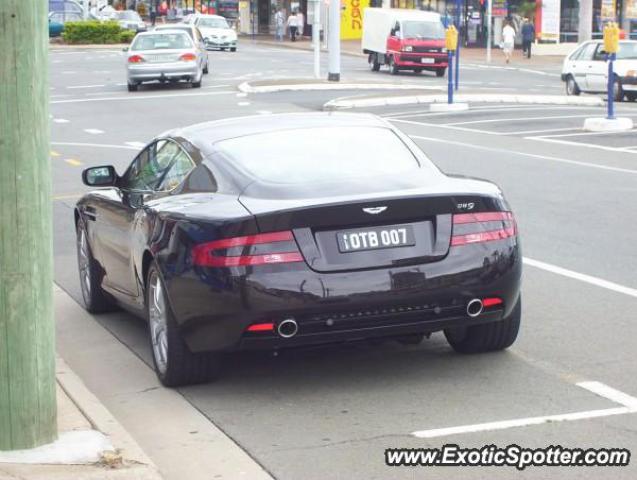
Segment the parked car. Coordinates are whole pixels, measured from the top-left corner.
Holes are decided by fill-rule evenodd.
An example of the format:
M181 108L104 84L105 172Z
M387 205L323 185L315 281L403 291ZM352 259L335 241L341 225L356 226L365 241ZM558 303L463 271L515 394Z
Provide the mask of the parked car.
M79 21L83 20L83 14L69 11L65 12L63 11L54 11L49 13L48 17L49 29L49 37L56 37L61 35L64 29L64 23L71 21Z
M368 62L372 71L379 71L382 65L387 65L392 74L397 74L402 70L411 70L419 73L425 70L433 71L439 77L444 76L447 66L448 59L445 46L445 31L439 13L414 10L376 8L366 8L363 20L363 33L361 45L364 53L368 55Z
M233 52L237 50L237 36L236 31L229 26L227 21L224 17L216 15L203 15L199 14L189 17L188 21L198 27L202 34L207 48L224 50L228 49Z
M93 167L82 172L85 184L96 189L80 198L74 210L82 296L90 312L106 311L116 303L149 320L149 337L156 374L166 387L204 381L220 368L219 353L239 350L283 348L391 337L413 345L432 332L443 330L451 346L459 352L472 353L505 349L515 341L520 324L522 256L514 216L500 189L489 181L443 174L405 134L377 116L358 114L305 113L235 118L176 129L156 138L140 152L120 177L112 166Z
M136 36L127 52L128 91L136 91L141 83L155 81L163 83L168 81L173 82L185 81L190 83L194 89L201 87L202 78L207 68L206 63L207 59L186 32L171 29L140 33Z
M123 11L118 11L115 18L119 24L122 29L131 30L138 32L143 32L147 30L147 26L140 16L136 11L130 10L125 10Z
M194 24L180 23L175 24L171 24L157 25L154 29L154 31L171 30L183 31L187 33L193 41L196 47L200 50L201 54L205 59L204 66L204 74L209 73L209 58L205 43L202 35L198 28Z
M53 12L64 13L70 13L77 14L83 17L84 10L80 3L76 1L72 0L49 0L49 13Z
M607 55L604 51L603 41L598 40L586 41L579 46L564 60L561 78L565 83L567 95L578 95L582 92L591 93L607 93L608 77ZM634 102L637 98L637 41L621 40L614 64L614 81L613 85L614 99L621 102L624 98Z

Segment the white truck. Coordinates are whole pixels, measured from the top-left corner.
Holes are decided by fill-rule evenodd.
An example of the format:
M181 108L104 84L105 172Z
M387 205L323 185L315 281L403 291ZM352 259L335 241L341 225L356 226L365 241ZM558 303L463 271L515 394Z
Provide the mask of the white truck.
M365 8L363 16L363 25L362 48L364 53L368 55L368 60L370 67L373 71L379 71L381 65L387 65L392 74L398 74L400 70L411 70L419 73L424 70L433 71L440 77L444 76L447 66L448 57L445 47L445 31L439 13L415 10L376 8Z

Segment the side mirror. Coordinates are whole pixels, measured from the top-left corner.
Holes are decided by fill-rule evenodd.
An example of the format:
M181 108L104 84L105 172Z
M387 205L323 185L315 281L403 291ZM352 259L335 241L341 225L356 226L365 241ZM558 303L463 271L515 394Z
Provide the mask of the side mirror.
M129 47L123 47L122 50L123 52L127 52L129 51Z
M390 36L395 36L396 34L396 30L392 28L390 31Z
M115 186L117 185L118 177L114 167L109 165L110 166L105 166L93 167L86 169L82 172L82 180L85 185L93 187L100 187Z

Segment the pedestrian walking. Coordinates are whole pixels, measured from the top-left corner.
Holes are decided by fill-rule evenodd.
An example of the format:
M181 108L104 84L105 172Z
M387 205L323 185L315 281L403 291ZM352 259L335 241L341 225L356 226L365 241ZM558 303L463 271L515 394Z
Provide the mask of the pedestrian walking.
M305 21L303 13L299 10L297 13L297 26L298 34L301 38L302 37L304 33L304 25Z
M535 27L533 23L527 18L526 18L523 25L521 29L523 44L523 55L526 55L529 60L531 57L531 52L532 44L535 39Z
M275 14L276 39L278 41L283 41L284 34L285 28L285 20L284 15L280 7Z
M514 49L514 45L516 33L514 29L508 21L504 27L502 31L503 45L503 50L507 64L510 62L511 56Z
M298 28L298 23L297 12L293 11L290 15L287 20L287 25L289 29L290 33L290 37L292 42L295 42Z

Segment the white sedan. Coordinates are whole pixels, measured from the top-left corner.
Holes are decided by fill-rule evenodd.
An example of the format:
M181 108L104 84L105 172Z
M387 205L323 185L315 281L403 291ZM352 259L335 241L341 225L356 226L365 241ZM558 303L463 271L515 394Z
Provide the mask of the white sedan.
M228 49L232 52L236 51L237 45L237 35L234 29L231 28L224 17L216 15L206 15L198 14L188 19L188 22L193 24L199 28L204 39L206 47L211 49L216 48L222 50Z
M567 95L578 95L582 92L591 93L603 93L607 91L608 73L607 55L604 51L603 40L593 40L582 44L564 59L561 77L565 83ZM621 101L625 98L630 101L635 101L637 97L637 41L623 40L619 42L619 48L614 65L614 97L615 101Z

